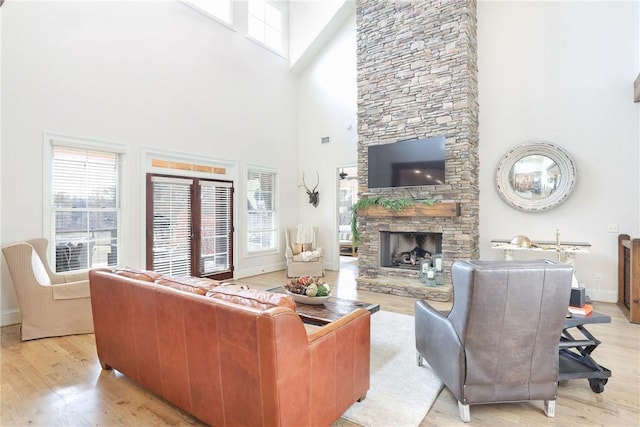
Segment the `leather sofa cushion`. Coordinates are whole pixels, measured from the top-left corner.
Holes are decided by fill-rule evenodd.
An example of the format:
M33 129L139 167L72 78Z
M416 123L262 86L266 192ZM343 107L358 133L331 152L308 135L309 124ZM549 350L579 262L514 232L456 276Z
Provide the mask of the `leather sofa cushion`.
M117 268L112 271L117 275L124 276L130 278L150 282L154 282L163 275L153 271L138 269L130 267L124 266L126 267Z
M289 295L258 290L246 289L244 287L235 285L226 285L217 287L207 292L205 296L226 301L236 304L264 310L275 307L286 307L296 310L295 302Z
M194 277L177 277L163 276L156 280L156 284L170 287L176 289L204 296L210 290L219 286L220 286L220 282L210 279Z

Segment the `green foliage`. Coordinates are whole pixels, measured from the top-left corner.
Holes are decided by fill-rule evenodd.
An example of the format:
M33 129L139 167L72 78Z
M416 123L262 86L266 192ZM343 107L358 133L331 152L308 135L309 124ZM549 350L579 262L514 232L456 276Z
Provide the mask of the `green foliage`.
M352 218L351 222L352 238L353 244L356 245L359 243L359 234L357 226L358 216L358 210L367 208L373 206L381 206L392 211L399 211L407 207L410 207L418 203L432 206L440 202L435 199L423 199L401 198L388 198L380 196L373 196L359 200L352 206Z

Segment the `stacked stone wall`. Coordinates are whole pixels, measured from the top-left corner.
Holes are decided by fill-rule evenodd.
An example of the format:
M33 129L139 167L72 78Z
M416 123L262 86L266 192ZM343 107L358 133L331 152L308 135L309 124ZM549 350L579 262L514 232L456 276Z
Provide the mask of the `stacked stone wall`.
M432 198L460 203L459 217L425 218L380 218L363 216L359 218L360 243L358 288L376 290L380 288L380 279L404 278L401 283L417 282L417 273L380 268L378 250L379 231L443 233L443 251L447 282L450 286L449 268L455 258L478 258L479 194L477 55L476 28L476 2L471 0L407 1L357 0L358 150L358 177L360 198L378 194L387 197ZM445 136L446 185L385 189L369 189L367 183L368 170L367 149L370 145L393 143L404 139ZM394 288L398 286L386 286L382 289Z

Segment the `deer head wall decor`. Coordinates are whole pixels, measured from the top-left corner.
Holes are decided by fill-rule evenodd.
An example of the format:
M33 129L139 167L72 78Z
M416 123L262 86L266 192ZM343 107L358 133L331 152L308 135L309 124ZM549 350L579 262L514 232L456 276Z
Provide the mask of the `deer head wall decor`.
M317 191L316 190L319 184L319 175L317 171L316 170L317 179L317 183L313 189L314 190L310 190L307 186L304 178L304 174L303 172L302 179L303 183L306 190L306 192L309 197L309 203L315 207L317 207L319 203L319 192Z

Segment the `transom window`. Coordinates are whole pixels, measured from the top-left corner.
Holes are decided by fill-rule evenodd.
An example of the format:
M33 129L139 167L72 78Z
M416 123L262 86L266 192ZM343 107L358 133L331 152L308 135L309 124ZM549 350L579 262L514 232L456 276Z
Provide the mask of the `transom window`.
M248 0L248 35L252 38L263 43L267 46L282 54L285 54L285 15L281 7L276 6L275 3L265 0Z

